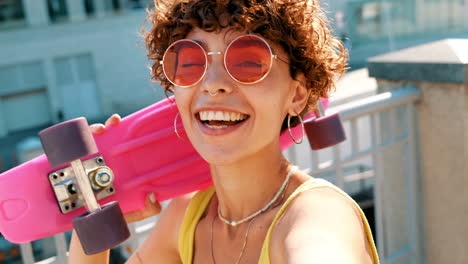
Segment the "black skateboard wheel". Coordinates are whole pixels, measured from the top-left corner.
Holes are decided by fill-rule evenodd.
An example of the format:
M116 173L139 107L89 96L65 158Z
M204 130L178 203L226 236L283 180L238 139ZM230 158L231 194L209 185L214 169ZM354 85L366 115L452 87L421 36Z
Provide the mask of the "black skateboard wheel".
M346 137L339 113L336 113L331 115L318 118L309 121L304 124L307 136L309 140L310 145L313 150L317 150L326 148L340 143L346 140Z
M130 235L128 227L121 210L117 202L112 202L101 209L90 213L86 213L73 219L73 225L75 229L85 253L89 255L95 254L114 247L128 239Z
M39 135L45 153L52 168L58 167L66 164L70 162L90 155L98 152L98 150L86 119L82 117L61 123L45 129L40 132Z

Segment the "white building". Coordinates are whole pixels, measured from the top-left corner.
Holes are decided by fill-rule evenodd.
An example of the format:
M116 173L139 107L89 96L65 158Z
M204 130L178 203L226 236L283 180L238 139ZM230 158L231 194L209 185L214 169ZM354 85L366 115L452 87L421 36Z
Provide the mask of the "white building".
M112 113L126 114L157 101L164 96L158 85L151 83L144 45L141 41L141 28L145 19L147 0L2 0L0 4L0 138L27 129L44 127L64 120L83 115L92 120L102 120Z

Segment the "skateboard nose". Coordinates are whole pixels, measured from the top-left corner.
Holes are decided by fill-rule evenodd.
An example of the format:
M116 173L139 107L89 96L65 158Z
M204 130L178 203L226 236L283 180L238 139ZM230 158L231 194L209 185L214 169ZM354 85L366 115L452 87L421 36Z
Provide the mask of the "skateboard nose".
M11 199L9 200L5 200L0 202L0 210L2 218L6 220L7 221L11 221L16 219L22 216L22 214L26 212L28 208L28 202L22 199Z

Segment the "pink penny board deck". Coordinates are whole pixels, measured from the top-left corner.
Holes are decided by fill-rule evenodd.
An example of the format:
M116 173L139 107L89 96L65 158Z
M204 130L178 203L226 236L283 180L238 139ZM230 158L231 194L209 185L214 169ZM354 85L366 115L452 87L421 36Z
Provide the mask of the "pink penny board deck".
M124 213L144 208L145 197L149 192L154 192L159 202L190 192L206 188L212 185L210 172L208 164L200 157L188 140L181 140L175 135L173 125L174 119L178 111L175 104L167 98L123 118L119 125L108 127L104 133L99 135L93 135L100 153L83 159L84 160L99 155L103 156L107 166L113 170L115 177L114 184L115 194L98 201L101 205L114 201L118 201ZM6 172L0 174L0 231L7 240L16 243L23 243L54 235L72 229L72 219L86 212L85 207L66 214L61 213L47 174L61 168L51 168L45 155L36 158ZM281 136L281 146L283 150L293 144L287 132ZM302 134L300 125L292 129L297 138ZM186 137L180 121L178 130L182 137ZM323 99L323 103L326 108L329 101ZM313 118L312 114L305 119Z

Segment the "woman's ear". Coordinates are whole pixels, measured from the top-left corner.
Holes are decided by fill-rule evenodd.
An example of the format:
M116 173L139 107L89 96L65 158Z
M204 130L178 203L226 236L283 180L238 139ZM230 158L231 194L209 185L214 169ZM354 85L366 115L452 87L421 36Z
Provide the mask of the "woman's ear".
M306 88L306 79L303 73L298 73L293 81L291 86L292 98L291 104L289 109L288 112L290 115L295 116L302 112L306 106L308 102L310 96L311 90Z

